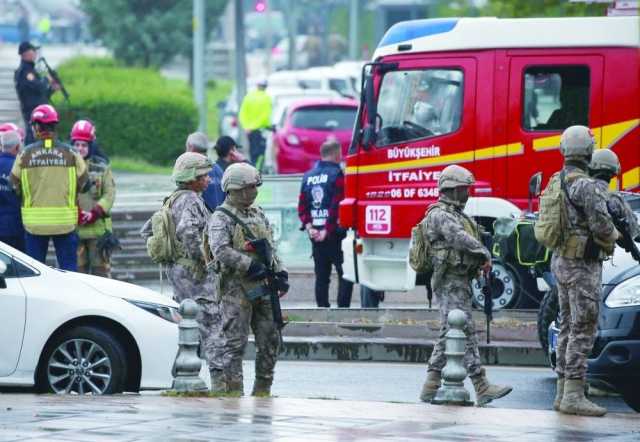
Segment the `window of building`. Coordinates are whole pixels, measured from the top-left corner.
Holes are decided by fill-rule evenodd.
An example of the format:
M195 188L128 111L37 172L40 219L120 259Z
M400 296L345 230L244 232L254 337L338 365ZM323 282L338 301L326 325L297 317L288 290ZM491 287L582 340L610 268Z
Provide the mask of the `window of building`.
M572 125L589 125L589 94L590 90L589 68L585 66L533 66L525 69L524 80L524 94L522 102L522 125L525 130L533 131L548 130L561 131Z

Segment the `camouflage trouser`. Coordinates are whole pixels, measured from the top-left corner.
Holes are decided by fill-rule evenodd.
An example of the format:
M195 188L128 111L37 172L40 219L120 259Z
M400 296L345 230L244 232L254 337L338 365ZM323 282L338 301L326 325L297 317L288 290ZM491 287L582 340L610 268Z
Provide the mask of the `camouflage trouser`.
M202 280L195 280L193 277L193 272L179 264L168 266L166 274L173 287L174 299L178 304L188 298L194 299L200 305L200 310L196 319L199 325L200 335L200 356L207 361L210 370L215 367L214 362L215 355L220 351L217 348L217 337L219 333L220 320L219 305L217 298L216 288L214 276L210 273Z
M466 324L463 330L466 336L464 362L469 376L479 375L481 371L481 364L475 327L471 314L472 308L472 291L470 283L466 276L450 275L445 275L439 282L434 291L439 303L440 319L440 333L429 361L429 370L442 371L446 363L445 346L445 336L449 329L447 318L450 310L459 309L465 313Z
M551 268L557 281L559 302L559 332L556 353L556 372L561 376L572 379L584 379L586 375L587 359L592 350L596 334L601 294L602 263L598 261L588 262L582 260L566 258L554 255L552 259Z
M91 274L109 278L111 277L111 266L110 259L105 260L102 254L98 253L97 246L97 238L93 238L91 239L80 239L77 250L77 258L78 272Z
M222 370L227 382L231 384L241 385L243 380L242 367L242 360L248 340L249 332L253 331L255 337L256 351L255 368L256 378L272 381L279 348L279 337L277 329L273 321L273 317L269 300L247 301L239 288L225 292L221 297L220 304L221 327L219 329L219 351L214 360L215 368Z

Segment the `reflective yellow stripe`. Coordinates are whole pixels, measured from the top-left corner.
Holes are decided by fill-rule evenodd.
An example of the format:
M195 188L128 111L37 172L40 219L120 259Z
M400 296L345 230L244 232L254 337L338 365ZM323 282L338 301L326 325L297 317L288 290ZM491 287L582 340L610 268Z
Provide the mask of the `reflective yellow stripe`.
M622 190L630 190L639 186L640 184L640 167L635 167L623 173L622 178Z
M640 124L640 119L633 119L598 127L592 129L596 143L596 148L611 148L622 138L629 132ZM537 138L533 140L533 150L537 152L560 148L560 135L554 135L552 136Z
M30 207L32 203L31 199L31 195L29 181L27 171L27 169L21 169L21 189L24 197L23 204L24 207Z
M69 208L74 208L76 203L77 180L76 169L75 167L69 167L68 170L69 189L68 204Z
M74 225L77 221L77 209L74 207L31 207L32 208L23 207L21 211L24 225Z

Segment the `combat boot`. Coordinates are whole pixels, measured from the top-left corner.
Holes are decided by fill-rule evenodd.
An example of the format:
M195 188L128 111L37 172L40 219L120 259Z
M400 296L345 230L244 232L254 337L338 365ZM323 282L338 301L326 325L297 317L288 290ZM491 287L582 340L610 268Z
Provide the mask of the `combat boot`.
M585 381L581 379L566 379L564 386L564 394L559 407L559 411L566 414L569 414L585 416L603 416L607 413L607 409L599 406L588 400L585 396Z
M238 381L233 381L227 380L226 382L227 390L226 395L231 396L239 396L237 397L243 396L244 391L243 386L243 382L241 379Z
M486 373L484 369L482 369L480 374L471 377L472 382L476 393L476 400L477 406L483 406L496 399L504 397L512 391L512 386L503 386L491 384L486 377Z
M437 392L441 385L441 372L434 370L429 370L427 373L427 377L423 386L420 396L420 400L424 402L430 402L435 396Z
M254 384L251 396L264 397L268 397L272 394L270 392L273 380L265 378L255 378Z
M562 400L563 399L564 389L564 385L565 381L564 377L558 377L557 382L557 389L555 398L553 404L553 410L558 411Z
M227 383L222 370L215 369L210 371L211 381L211 392L217 394L223 394L227 393L228 389Z

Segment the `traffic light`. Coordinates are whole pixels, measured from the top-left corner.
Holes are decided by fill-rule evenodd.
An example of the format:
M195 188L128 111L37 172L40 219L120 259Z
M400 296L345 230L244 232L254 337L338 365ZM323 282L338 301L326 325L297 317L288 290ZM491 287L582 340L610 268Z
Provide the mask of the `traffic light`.
M265 11L267 7L267 1L265 0L256 0L254 8L256 12L261 13Z

